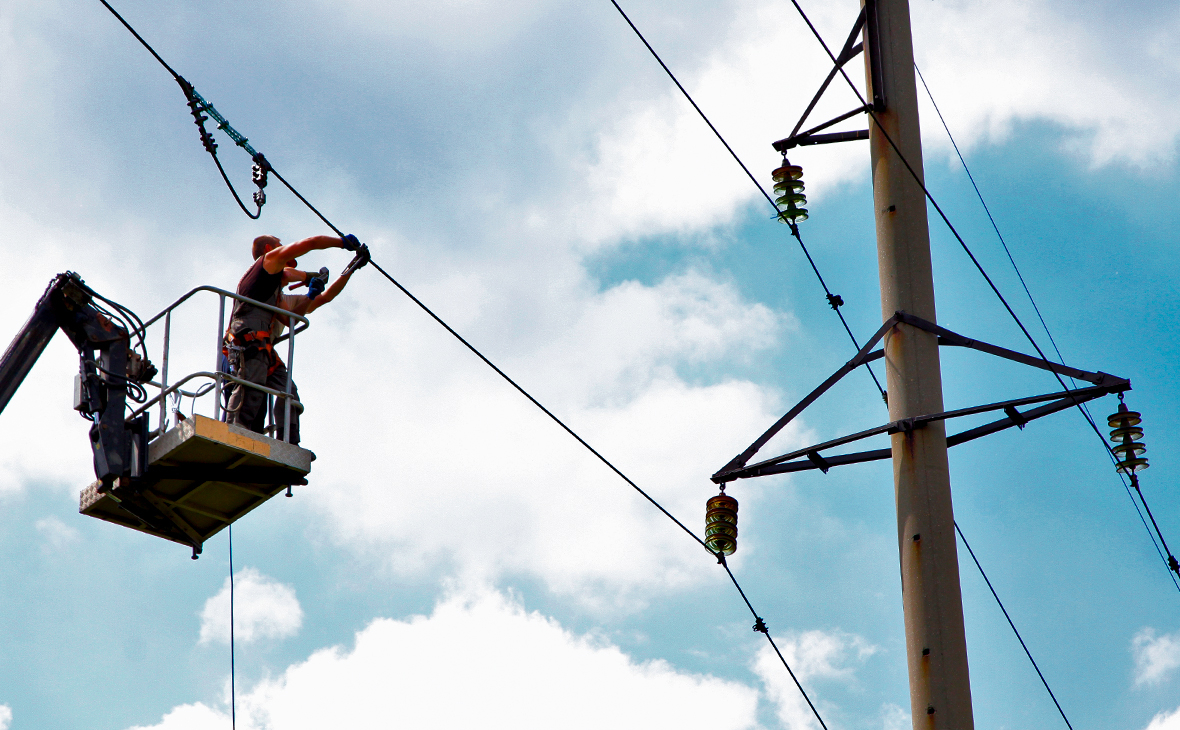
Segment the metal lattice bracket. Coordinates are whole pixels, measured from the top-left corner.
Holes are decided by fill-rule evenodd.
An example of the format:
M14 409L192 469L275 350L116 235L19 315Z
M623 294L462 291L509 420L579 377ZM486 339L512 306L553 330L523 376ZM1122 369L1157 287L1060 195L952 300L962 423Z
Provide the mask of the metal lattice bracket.
M861 10L853 27L832 68L788 137L772 143L775 150L783 154L793 147L869 139L869 130L861 130L823 134L817 133L859 114L872 111L881 112L885 110L886 104L881 72L876 13L874 0L868 0ZM872 99L871 104L859 107L800 133L800 130L831 82L844 66L864 50L864 42L855 42L862 29L869 46L868 53L869 71Z
M749 447L712 476L712 481L721 484L740 479L814 469L826 472L833 466L887 459L893 454L890 448L835 455L824 455L819 452L877 435L913 431L933 422L1002 410L1006 417L947 437L947 446L955 446L1015 426L1022 429L1030 421L1106 395L1131 390L1130 380L1101 372L1089 372L967 338L919 317L899 311L884 324L854 357L777 421ZM883 357L884 350L872 350L891 329L900 325L912 326L937 335L939 346L964 347L1085 382L1090 386L898 420L870 429L810 446L752 464L748 463L767 442L824 393L856 368ZM1044 404L1021 412L1019 406Z

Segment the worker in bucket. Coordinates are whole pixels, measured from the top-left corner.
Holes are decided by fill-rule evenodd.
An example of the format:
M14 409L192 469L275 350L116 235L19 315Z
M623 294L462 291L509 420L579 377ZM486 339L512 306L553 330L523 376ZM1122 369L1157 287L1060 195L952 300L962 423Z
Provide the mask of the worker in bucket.
M367 263L368 249L351 234L343 237L314 236L284 246L277 237L266 235L254 239L252 246L254 262L239 281L236 291L240 296L277 307L283 284L307 282L308 275L295 269L299 256L314 250L340 248L357 253ZM237 301L233 309L227 337L227 355L232 374L244 381L283 391L287 388L287 369L273 350L272 326L275 314L271 311L246 302ZM235 383L230 390L227 412L227 421L260 433L266 431L267 393ZM276 399L274 409L275 437L282 438L286 419L285 399ZM289 441L295 444L299 442L297 409L293 406Z

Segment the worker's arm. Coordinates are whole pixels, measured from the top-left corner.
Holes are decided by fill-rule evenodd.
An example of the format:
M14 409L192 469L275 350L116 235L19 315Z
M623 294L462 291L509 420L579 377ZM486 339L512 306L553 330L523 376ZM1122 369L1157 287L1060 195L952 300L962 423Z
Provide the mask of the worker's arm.
M321 235L311 237L273 249L264 255L263 267L269 274L276 274L283 270L289 261L296 259L310 251L331 248L344 248L344 241L341 237Z
M353 272L349 272L338 276L327 289L313 300L309 300L305 314L309 314L319 307L331 301L344 289Z
M311 274L291 267L284 267L283 272L282 284L290 284L289 289L294 289L300 286L307 284Z
M298 315L305 315L308 309L309 297L302 295L280 294L276 301L276 306L288 312L292 312ZM272 327L272 337L276 337L281 333L283 328L291 326L290 318L282 314L275 314L273 322L281 325L276 329Z

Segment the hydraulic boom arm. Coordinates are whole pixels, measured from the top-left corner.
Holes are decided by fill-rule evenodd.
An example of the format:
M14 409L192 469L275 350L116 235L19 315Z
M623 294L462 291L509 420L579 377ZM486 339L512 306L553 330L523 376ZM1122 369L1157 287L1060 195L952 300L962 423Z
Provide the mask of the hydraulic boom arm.
M55 277L37 304L32 315L0 358L0 413L4 409L58 329L62 329L80 352L80 371L75 384L75 409L93 423L90 434L96 476L108 490L119 477L139 476L145 467L147 430L146 415L128 422L124 415L129 389L148 381L156 372L150 362L132 349L128 331L95 303L96 293L74 272L66 272Z

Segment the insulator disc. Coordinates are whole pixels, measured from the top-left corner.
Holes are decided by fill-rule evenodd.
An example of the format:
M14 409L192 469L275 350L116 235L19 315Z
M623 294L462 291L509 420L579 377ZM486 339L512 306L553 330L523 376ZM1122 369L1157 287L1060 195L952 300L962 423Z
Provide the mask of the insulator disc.
M1141 422L1141 413L1128 410L1121 410L1109 416L1108 417L1108 425L1112 428L1116 428L1124 425L1131 426L1138 426Z
M706 526L706 537L711 537L715 535L721 535L736 539L738 534L738 530L736 526L728 522L719 521L711 523Z
M1109 433L1111 440L1117 443L1123 442L1126 436L1130 437L1132 441L1137 441L1143 437L1143 430L1136 426L1131 426L1124 428L1117 428Z
M1138 470L1144 469L1149 467L1147 458L1131 458L1118 462L1116 471L1127 474L1132 473Z
M805 187L803 180L788 179L776 183L773 188L774 192L780 194L786 192L801 192Z
M722 521L737 525L737 515L735 511L727 509L712 509L707 511L706 518L706 523L711 524L717 521Z
M788 223L805 220L808 218L808 210L801 208L788 208L780 213L778 217L781 222Z
M796 192L788 192L775 200L776 204L783 207L796 206L806 204L807 200L804 194Z
M1140 442L1132 442L1129 444L1124 443L1114 446L1112 450L1120 459L1128 456L1137 457L1146 452L1146 448L1144 444Z
M776 169L772 173L772 178L776 183L788 178L793 179L798 179L802 177L803 172L802 167L795 165L785 165Z
M736 550L736 541L726 536L718 535L706 539L706 544L713 552L728 556L733 554Z
M725 494L719 494L707 500L707 509L709 510L722 508L731 510L736 513L739 507L738 502L735 498Z
M727 510L725 515L715 514L711 512L706 519L706 534L711 534L711 531L725 531L729 534L736 537L736 533L737 517L735 512Z

